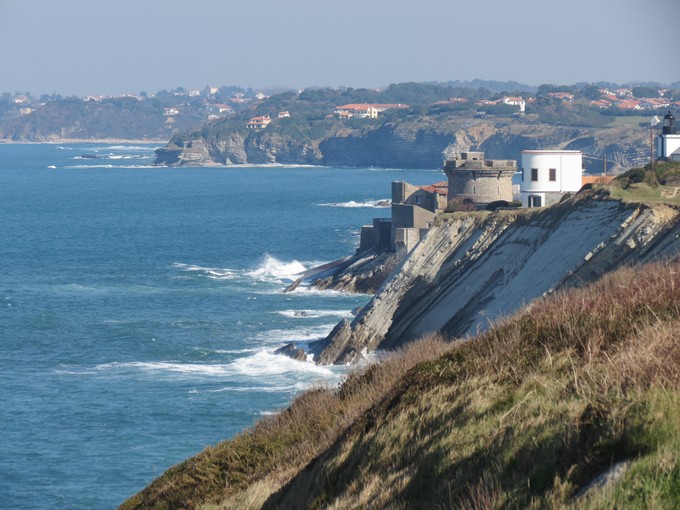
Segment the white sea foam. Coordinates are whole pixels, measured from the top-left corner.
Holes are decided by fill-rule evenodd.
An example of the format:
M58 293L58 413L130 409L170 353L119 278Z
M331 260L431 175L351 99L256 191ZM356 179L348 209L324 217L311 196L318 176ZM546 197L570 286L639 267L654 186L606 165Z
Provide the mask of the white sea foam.
M304 362L292 359L286 356L278 355L268 350L261 349L251 355L242 357L228 363L186 363L171 361L115 362L96 365L93 370L70 371L78 375L105 373L116 373L122 375L149 375L163 377L168 377L231 380L241 383L251 380L261 385L262 381L272 382L267 388L271 391L277 391L277 387L293 385L306 382L298 380L291 382L286 377L313 377L315 381L324 380L338 380L342 375L342 371L336 367L318 366L311 362Z
M310 362L303 362L292 359L286 356L278 355L268 351L260 351L251 356L237 359L232 363L236 373L242 376L260 378L264 377L269 378L276 376L300 374L319 376L326 378L333 379L337 378L340 374L331 367L327 366L320 366Z
M351 310L281 310L276 312L278 314L286 317L293 318L307 319L325 317L351 317Z
M316 205L326 207L353 208L389 208L391 203L390 199L381 199L379 200L367 200L359 202L353 201L334 203L320 203Z
M101 164L96 164L94 165L78 165L64 166L63 169L156 169L160 167L153 165L123 165Z
M235 278L239 275L236 270L224 268L205 267L177 262L173 262L172 266L182 271L191 272L198 272L210 279L221 280L230 280Z
M336 322L325 324L289 329L275 329L263 331L257 334L257 339L261 344L266 345L279 347L282 343L291 342L308 342L321 339L327 336L336 324Z
M207 393L222 393L226 392L237 393L245 393L256 392L267 393L290 392L298 392L303 391L309 387L309 383L303 382L298 382L292 384L268 386L259 385L249 386L232 386L208 390Z
M266 253L263 262L255 269L246 273L247 276L259 279L275 279L285 281L292 281L299 277L299 274L306 270L305 266L297 260L290 262L284 262Z
M92 148L89 150L100 151L154 151L162 147L160 146L140 146L136 145L132 146L124 145L110 145L112 146L107 146Z

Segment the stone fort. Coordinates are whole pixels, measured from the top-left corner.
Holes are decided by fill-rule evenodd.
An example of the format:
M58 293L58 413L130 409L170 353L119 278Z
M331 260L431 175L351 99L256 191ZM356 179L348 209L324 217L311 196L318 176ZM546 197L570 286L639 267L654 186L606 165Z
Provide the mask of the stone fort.
M415 186L399 181L392 182L391 218L374 218L373 225L362 226L359 253L371 250L396 252L402 255L409 252L417 245L427 232L436 215L446 209L448 202L454 198L469 199L477 209L482 209L495 202L503 201L509 203L513 201L512 178L518 167L515 160L486 160L483 152L462 152L454 158L445 162L444 171L448 178L448 182L442 182L427 186Z
M510 203L513 199L512 178L517 169L517 164L515 160L485 160L483 152L462 152L457 156L445 162L444 171L448 178L448 199L450 200L456 197L467 198L471 200L477 208L482 208L494 202L503 201Z

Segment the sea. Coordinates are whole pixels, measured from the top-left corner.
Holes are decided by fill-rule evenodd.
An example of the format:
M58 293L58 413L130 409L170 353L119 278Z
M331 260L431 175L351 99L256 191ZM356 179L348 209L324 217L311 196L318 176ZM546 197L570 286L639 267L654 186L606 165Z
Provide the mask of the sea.
M445 179L441 170L421 170L287 166L241 166L218 168L172 168L152 166L157 144L74 143L70 144L0 144L0 507L16 509L114 509L173 465L243 431L265 416L281 411L300 391L320 385L337 387L350 368L321 366L273 354L274 350L291 341L304 344L325 336L340 319L351 318L352 310L367 303L369 296L301 288L286 294L282 290L305 269L352 254L358 245L360 227L390 213L378 202L389 199L391 180L428 184Z

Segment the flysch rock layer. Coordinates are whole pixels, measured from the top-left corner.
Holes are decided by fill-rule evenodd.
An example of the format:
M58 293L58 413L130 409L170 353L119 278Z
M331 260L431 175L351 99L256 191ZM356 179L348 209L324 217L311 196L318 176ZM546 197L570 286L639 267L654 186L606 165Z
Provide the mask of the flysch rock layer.
M624 264L644 263L659 258L676 258L680 252L680 214L677 209L664 205L649 206L623 203L609 198L606 192L590 191L551 208L511 212L460 214L432 228L425 238L384 283L370 303L350 322L342 321L317 348L316 362L325 364L354 362L361 358L361 352L395 348L429 333L440 331L452 337L465 337L488 329L490 324L530 303L533 299L557 289L583 285Z

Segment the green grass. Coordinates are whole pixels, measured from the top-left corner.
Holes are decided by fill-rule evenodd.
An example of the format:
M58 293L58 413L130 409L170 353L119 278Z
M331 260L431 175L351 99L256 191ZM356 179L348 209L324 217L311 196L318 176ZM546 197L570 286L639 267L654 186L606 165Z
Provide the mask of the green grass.
M613 198L620 199L629 202L662 203L673 205L680 205L680 163L670 162L655 162L653 173L651 163L642 168L634 168L620 176L608 188Z
M651 120L651 115L647 116L616 116L612 117L612 121L606 126L609 127L629 126L631 125L638 126L642 123L646 123L648 127Z

